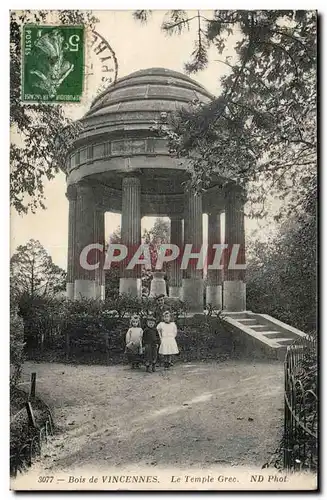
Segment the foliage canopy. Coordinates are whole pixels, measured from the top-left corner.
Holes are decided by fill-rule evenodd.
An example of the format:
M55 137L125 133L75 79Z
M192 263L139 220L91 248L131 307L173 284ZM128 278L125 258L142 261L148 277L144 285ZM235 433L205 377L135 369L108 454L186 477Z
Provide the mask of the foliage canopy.
M259 11L239 10L214 10L210 18L204 17L200 11L190 17L186 11L176 10L166 12L161 28L169 35L180 34L189 28L192 22L196 23L197 36L190 60L184 64L186 72L194 73L205 69L209 63L209 49L214 48L220 58L215 60L217 68L225 66L227 70L220 80L221 94L207 105L196 102L169 118L168 123L159 125L159 130L167 136L172 154L189 159L193 185L198 189L205 189L214 171L247 185L250 200L254 202L252 215L265 215L263 203L267 195L275 194L288 202L288 211L296 208L306 193L316 194L316 57L317 15L316 11L272 10ZM152 11L134 11L134 18L146 22ZM226 49L230 50L234 41L233 55L226 56Z

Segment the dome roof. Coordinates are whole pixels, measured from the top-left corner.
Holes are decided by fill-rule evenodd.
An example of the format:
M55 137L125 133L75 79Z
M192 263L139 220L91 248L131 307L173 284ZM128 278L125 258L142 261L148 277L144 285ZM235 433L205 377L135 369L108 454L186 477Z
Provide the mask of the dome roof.
M91 105L90 109L82 119L83 126L71 146L65 165L68 185L77 183L84 179L89 183L106 210L117 212L122 211L122 181L127 172L135 172L142 177L142 213L146 215L163 215L169 213L182 213L184 200L184 183L188 180L187 161L181 158L173 158L170 154L167 139L153 130L154 123L162 118L162 113L173 112L195 100L202 102L210 102L214 97L201 85L182 73L162 68L152 68L135 72L120 79L95 98ZM214 180L212 193L204 197L204 209L209 204L216 203L218 181Z
M207 102L213 98L213 95L208 92L204 87L184 74L164 68L152 68L137 71L118 80L98 96L94 100L89 111L85 116L83 120L88 121L93 118L97 121L106 122L115 122L118 114L120 123L125 121L122 115L126 115L127 122L134 118L132 121L141 122L156 119L161 112L166 112L175 111L181 106L196 100Z

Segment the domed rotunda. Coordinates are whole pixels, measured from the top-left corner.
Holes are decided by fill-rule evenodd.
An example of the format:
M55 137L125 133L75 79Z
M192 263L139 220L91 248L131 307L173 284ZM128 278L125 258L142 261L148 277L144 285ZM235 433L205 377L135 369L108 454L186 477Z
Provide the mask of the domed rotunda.
M159 136L153 128L155 122L195 100L207 103L214 98L203 86L182 73L162 68L152 68L134 72L111 85L92 102L90 109L82 119L83 129L74 142L67 157L65 168L67 179L67 196L69 200L69 222L67 288L67 296L72 299L104 297L104 253L97 254L100 265L97 269L83 267L80 262L80 255L87 246L96 243L104 245L104 215L106 211L121 213L121 239L128 249L135 251L141 243L141 218L145 216L165 216L171 219L170 242L184 249L187 244L192 245L192 253L199 253L203 244L203 214L208 213L208 245L221 244L221 214L225 212L225 243L239 244L244 249L244 225L243 198L238 189L225 188L218 175L204 194L195 194L184 187L189 177L185 161L170 156L166 139ZM245 310L245 294L244 271L212 269L207 272L206 301L215 307L233 311ZM203 271L192 265L181 271L179 258L169 265L168 273L169 295L187 301L192 311L203 311ZM141 265L131 269L121 266L120 292L141 296Z

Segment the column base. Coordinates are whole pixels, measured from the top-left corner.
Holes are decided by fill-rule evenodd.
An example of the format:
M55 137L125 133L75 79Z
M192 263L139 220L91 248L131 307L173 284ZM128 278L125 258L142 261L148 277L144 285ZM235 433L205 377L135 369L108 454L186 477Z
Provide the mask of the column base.
M222 285L208 285L206 288L206 304L208 305L210 304L213 308L217 310L221 310L222 308Z
M182 293L182 287L180 286L170 286L169 289L169 297L171 298L180 299L181 301Z
M150 290L149 297L152 298L162 295L167 296L166 285L164 278L165 273L161 272L155 272L154 271L152 280L150 286Z
M223 288L223 309L230 312L238 312L246 310L246 285L243 281L237 280L239 281L224 281Z
M103 300L101 296L101 290L102 286L96 283L95 284L95 298L99 300Z
M66 295L67 299L74 300L74 283L66 283Z
M203 286L203 282L202 278L186 278L182 280L182 300L186 302L189 306L191 312L197 312L202 313L204 312L203 295L204 288Z
M142 287L141 280L140 278L120 278L119 291L120 294L128 294L134 297L141 297L141 291Z
M74 300L80 300L84 298L87 299L96 299L98 296L98 287L99 287L94 280L75 280L74 295Z

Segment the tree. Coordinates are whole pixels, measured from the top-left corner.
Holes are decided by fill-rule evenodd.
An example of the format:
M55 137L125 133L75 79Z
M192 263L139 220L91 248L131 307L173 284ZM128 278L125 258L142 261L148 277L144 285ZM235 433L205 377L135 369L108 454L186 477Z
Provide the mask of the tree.
M48 254L39 241L31 239L24 245L17 247L16 251L12 257L10 263L10 276L12 293L17 297L23 296L31 301L40 297L52 297L61 291L65 290L66 280L66 272L53 263L52 259Z
M153 227L149 230L145 229L142 237L144 244L150 245L149 246L152 268L154 269L157 261L158 253L159 249L162 244L169 243L170 237L170 226L169 222L159 217L155 219Z
M311 198L308 194L301 214L296 213L291 217L281 223L276 237L269 239L266 243L254 241L249 245L247 275L247 300L248 308L256 312L266 312L308 333L316 332L316 320L317 312L316 293L317 285L316 281L317 263L316 229L316 207Z
M119 286L120 270L119 266L111 266L110 269L105 270L105 297L112 297L116 296L119 292ZM121 230L119 225L114 232L110 235L109 244L121 244ZM106 245L106 253L108 249L108 245Z
M110 238L109 240L111 244L120 244L121 242L121 228L119 225L110 236Z
M30 104L21 102L21 59L22 55L21 42L21 28L25 23L46 24L51 22L55 13L50 11L26 11L12 11L10 17L10 114L12 137L10 149L11 174L10 181L10 194L12 206L20 213L34 212L36 208L40 207L44 208L44 181L53 179L63 164L66 149L71 139L75 137L80 129L80 124L71 122L65 115L63 106L56 104ZM61 24L83 24L92 27L97 20L89 11L62 10L57 13L57 22ZM65 127L66 133L59 137L58 133ZM17 135L19 140L14 140Z
M143 243L149 245L152 271L153 269L154 271L157 260L158 254L159 249L162 244L169 243L170 239L170 226L169 221L167 221L162 218L156 218L153 227L149 230L144 229L143 238ZM150 288L152 277L152 272L143 268L142 271L142 283L145 290L150 290ZM163 267L163 271L165 271L165 267Z
M206 189L214 171L248 186L249 198L253 203L252 215L265 216L264 203L266 197L273 194L286 201L289 212L296 210L306 193L316 192L316 51L317 11L270 10L258 11L230 10L226 11L214 10L210 19L204 17L199 11L190 17L184 10L167 11L161 28L168 34L180 34L193 22L197 23L197 37L190 61L185 64L185 70L191 74L204 69L209 63L208 49L214 46L222 57L226 48L235 43L233 55L214 61L226 67L227 72L221 79L221 95L206 106L197 102L170 117L167 124L158 123L158 132L165 134L169 141L170 150L173 155L190 159L191 182L198 190ZM136 11L133 16L145 23L151 11Z
M156 218L153 227L149 230L145 229L142 236L142 243L149 245L152 268L153 270L156 263L158 252L160 245L169 242L170 228L169 221L166 221L162 218ZM119 267L117 266L105 271L106 296L110 296L118 291L119 287L119 278L120 274ZM152 272L142 267L142 281L143 287L149 289L152 276ZM121 231L119 226L110 236L110 243L121 244Z

